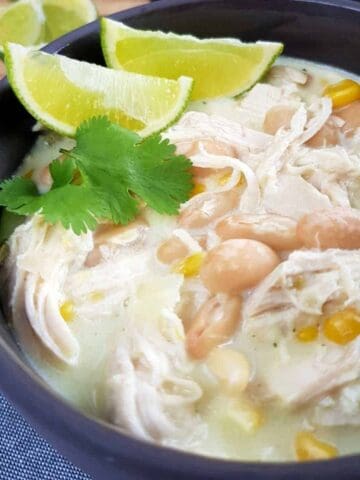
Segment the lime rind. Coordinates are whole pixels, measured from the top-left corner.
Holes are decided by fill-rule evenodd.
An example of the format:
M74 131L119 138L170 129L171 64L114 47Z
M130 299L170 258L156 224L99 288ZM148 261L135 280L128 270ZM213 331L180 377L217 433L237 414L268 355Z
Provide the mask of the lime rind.
M24 75L24 62L28 54L33 52L33 49L20 46L20 45L9 43L5 45L5 61L8 72L8 78L14 92L19 100L31 115L46 127L57 132L62 135L73 137L76 131L76 126L70 125L59 120L44 110L34 99L28 88ZM142 130L137 132L141 136L148 136L163 130L173 123L179 118L186 107L190 98L193 80L187 77L182 77L175 81L170 81L178 84L178 93L176 99L171 108L158 118L148 122ZM104 67L88 64L63 57L59 57L62 62L66 62L71 65L72 71L78 65L89 65L89 69L98 68L98 79L101 78L101 71L106 70ZM135 77L139 84L139 79L144 78L145 82L153 78L127 72L124 72L128 78ZM42 52L38 52L39 56L46 57L53 57ZM119 88L121 88L121 80L119 75ZM163 80L168 84L169 80ZM124 111L122 112L128 115L128 112ZM106 115L105 107L103 114ZM158 102L162 102L161 97Z
M153 37L158 38L179 40L190 41L199 45L210 45L212 44L216 46L220 44L238 47L243 47L249 44L237 39L228 37L216 38L211 38L201 39L195 36L188 34L176 34L172 32L165 32L158 30L154 31L148 30L143 30L135 29L119 21L117 21L104 17L100 18L100 32L106 35L111 40L117 40L122 36L126 39L126 35L120 35L124 32L134 32L134 36L138 37L149 38ZM283 44L276 42L258 41L257 44L270 45L283 48ZM115 42L106 42L106 48L109 45L114 45ZM119 68L122 68L120 64L118 64ZM116 56L113 60L117 61ZM110 56L108 57L112 59L114 57ZM103 41L101 45L105 45Z
M181 93L177 103L173 110L169 114L164 121L152 125L151 130L146 129L141 132L137 132L142 136L145 137L149 136L153 134L159 133L164 131L178 121L182 115L185 111L190 101L194 83L193 79L184 76L177 79L181 87L180 91Z
M262 71L260 75L253 83L249 82L249 87L243 90L239 93L234 95L233 96L238 98L242 96L253 88L256 84L257 83L261 82L267 75L272 66L280 55L282 54L284 49L284 44L279 44L281 45L279 49L279 51L275 52L271 58L268 63Z
M248 79L232 90L228 90L215 96L212 95L208 96L205 95L195 100L207 100L225 95L231 97L235 97L241 95L252 88L268 71L276 59L283 52L283 44L274 42L266 42L260 41L253 44L248 44L236 39L228 38L200 39L191 35L179 35L172 33L166 33L159 31L145 31L134 29L120 22L105 18L100 19L100 30L101 44L106 63L109 67L120 70L126 70L126 65L121 64L116 54L116 45L119 40L129 38L157 39L172 40L183 42L190 42L199 47L198 52L203 48L214 47L214 51L228 47L236 47L232 54L233 56L238 48L237 56L241 56L241 49L245 50L247 46L251 47L255 45L263 48L264 54L261 62L256 65L252 69ZM153 56L161 56L161 51L141 54L134 57L136 62L147 57L147 55ZM175 47L178 55L181 55L179 48ZM146 73L139 70L135 70L139 73ZM182 49L186 50L186 46Z
M20 86L19 77L21 74L21 69L16 68L22 62L13 62L13 53L12 48L19 46L15 44L7 43L4 47L4 54L8 80L11 86L13 91L18 99L29 113L39 122L46 127L57 132L61 134L68 135L59 128L53 125L53 122L47 120L45 116L39 114L36 107L32 105L32 103L25 98L25 95L21 94L22 90ZM17 60L19 60L19 56L25 57L25 50L32 51L31 47L27 48L22 46L21 50L24 52L19 51Z
M109 23L105 17L101 17L99 21L100 27L100 41L101 47L106 64L108 68L116 68L115 66L117 62L116 55L110 53L109 45L113 43L110 38L112 32L109 27ZM115 59L114 58L115 55Z

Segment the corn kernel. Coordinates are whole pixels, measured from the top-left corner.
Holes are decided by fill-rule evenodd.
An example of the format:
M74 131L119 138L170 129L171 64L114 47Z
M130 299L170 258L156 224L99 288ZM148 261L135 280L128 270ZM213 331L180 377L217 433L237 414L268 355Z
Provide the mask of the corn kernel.
M174 272L182 274L186 277L192 277L198 275L204 258L204 252L199 252L187 257L183 260L176 264L174 268Z
M222 186L227 184L230 179L232 175L232 173L227 173L225 174L219 178L218 183ZM243 174L241 174L238 182L236 186L239 187L243 185L245 180Z
M231 402L227 411L227 417L234 422L243 430L247 433L252 434L256 432L260 428L264 422L264 417L260 410L252 405L243 401L237 400Z
M195 183L193 188L190 194L190 197L193 197L201 193L205 192L206 188L204 184L199 183Z
M332 102L333 108L339 108L349 104L350 103L360 99L360 84L353 80L349 79L345 79L335 84L328 85L324 90L323 94L331 98Z
M333 458L338 455L338 451L336 447L332 445L325 442L321 441L312 433L308 431L302 431L297 434L295 441L295 448L297 459L300 461L315 460L319 460Z
M297 340L304 343L310 342L315 340L318 336L318 328L315 326L308 326L299 330L296 335Z
M96 303L104 299L104 294L102 292L98 291L95 291L91 293L89 297L90 297L90 300L94 303Z
M327 318L324 323L323 328L324 334L326 338L335 343L342 345L344 345L354 340L360 333L360 317L355 310L347 309L334 314Z
M73 303L69 301L65 301L60 307L60 313L63 318L66 322L69 322L73 320L75 316L74 307Z
M207 366L216 378L230 391L237 392L241 392L245 390L249 382L251 374L251 369L248 360L242 353L232 349L216 347L209 354L207 361Z

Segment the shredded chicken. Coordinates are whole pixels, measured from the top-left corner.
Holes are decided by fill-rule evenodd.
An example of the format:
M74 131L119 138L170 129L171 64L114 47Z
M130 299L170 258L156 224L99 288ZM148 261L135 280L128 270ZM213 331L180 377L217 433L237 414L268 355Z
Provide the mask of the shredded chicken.
M303 357L290 355L287 361L278 365L274 363L270 365L261 380L265 398L275 400L292 407L298 407L317 400L337 388L342 387L359 378L360 374L360 341L358 340L346 347L328 346L319 347Z
M241 123L232 121L217 115L209 115L199 112L188 112L181 118L179 122L168 130L164 135L172 143L176 145L186 142L197 142L202 140L211 139L217 140L228 144L234 147L240 157L248 152L255 152L263 149L271 140L271 136L259 131L245 127Z
M347 251L334 249L324 251L295 251L268 276L261 284L252 291L244 307L244 331L248 333L255 332L259 335L265 336L270 326L278 326L284 334L292 332L293 328L301 326L313 320L313 316L322 316L326 309L340 309L350 306L358 307L360 298L360 250Z
M184 340L185 336L181 320L173 311L180 299L181 277L176 276L167 278L153 278L138 286L137 292L130 300L126 310L127 324L117 346L108 381L110 405L110 414L115 423L142 438L175 443L186 436L188 443L204 434L204 426L195 411L196 402L202 397L202 391L198 384L191 378L192 363L186 355ZM144 313L144 305L146 305L146 317Z
M175 440L187 436L190 443L196 428L201 423L194 410L195 403L200 399L202 392L197 383L191 379L190 372L186 370L186 356L181 343L168 343L165 339L154 336L147 338L140 333L130 329L119 344L116 351L112 374L109 379L108 384L110 390L111 416L115 423L143 439L150 439L162 442Z
M239 121L244 125L250 128L261 131L262 129L266 112L281 102L284 105L298 107L300 103L300 99L298 95L296 95L296 89L284 87L279 88L268 84L258 83L250 91L239 103Z
M313 410L312 421L317 425L332 427L333 426L360 426L360 384L359 379L350 383L338 391L321 399L316 405Z
M30 325L39 342L62 361L71 365L76 365L79 358L79 345L66 322L60 313L60 307L64 299L63 292L67 276L72 270L76 270L85 260L92 247L91 234L79 236L58 226L49 226L39 216L35 216L17 229L10 242L10 253L6 268L8 272L12 292L11 303L14 325L21 337L25 339L25 330Z

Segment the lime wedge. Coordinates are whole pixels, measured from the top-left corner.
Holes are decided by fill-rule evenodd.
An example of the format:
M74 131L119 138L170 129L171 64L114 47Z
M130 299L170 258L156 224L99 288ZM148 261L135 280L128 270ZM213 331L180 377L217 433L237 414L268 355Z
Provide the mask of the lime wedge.
M85 120L94 116L105 115L112 121L146 136L165 128L179 117L185 108L190 97L193 80L184 76L176 80L171 80L118 71L57 55L51 55L14 44L5 44L5 61L11 86L19 99L28 111L41 123L63 135L74 136L77 127Z
M101 21L101 38L102 46L107 65L115 69L172 79L175 79L182 75L191 77L195 80L192 96L192 100L201 100L214 98L222 96L236 96L251 88L266 72L283 49L283 44L268 42L244 43L235 39L211 39L201 40L193 36L159 32L137 30L115 21L104 18Z
M34 45L40 43L42 37L44 32L45 18L40 3L35 0L22 0L4 7L0 7L0 46L3 46L7 41L12 42L17 42L23 45Z
M0 53L2 50L2 46L7 42L15 42L25 46L41 46L41 44L49 42L66 33L96 19L97 17L97 12L94 5L91 0L21 0L14 3L0 8Z
M48 42L62 35L96 19L97 17L97 12L95 7L91 0L42 0L42 4L46 19L46 28L44 41Z

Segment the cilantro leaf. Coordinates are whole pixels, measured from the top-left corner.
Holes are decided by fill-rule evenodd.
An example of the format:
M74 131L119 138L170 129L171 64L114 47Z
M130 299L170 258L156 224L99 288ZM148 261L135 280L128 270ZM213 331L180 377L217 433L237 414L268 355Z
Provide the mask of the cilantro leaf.
M178 213L180 204L186 201L189 197L189 185L192 185L192 177L189 168L192 164L185 156L175 156L175 146L170 144L168 140L161 140L160 134L144 140L136 146L137 152L137 156L136 169L131 169L132 176L130 182L131 187L135 193L145 200L149 206L160 213L172 215ZM152 161L154 157L158 159L156 163ZM174 158L176 158L176 168L174 168Z
M92 164L88 165L87 162L81 162L79 159L78 163L80 171L82 172L86 180L84 181L89 183L99 190L99 201L104 200L108 208L108 212L104 216L116 224L120 223L125 224L129 223L138 214L138 201L131 195L123 178L111 172L106 168L97 167Z
M22 215L28 215L38 213L42 213L46 221L52 224L61 222L65 228L72 228L75 233L79 234L88 230L96 228L97 222L95 215L101 216L106 211L106 205L101 204L102 200L101 196L95 197L93 189L84 187L79 188L73 185L66 185L60 188L55 188L43 195L39 194L35 184L31 180L19 177L15 177L14 179L3 182L0 186L0 205L5 206L8 211ZM55 176L54 184L59 180ZM81 205L81 209L77 209L77 205Z
M106 117L95 117L82 123L77 130L76 137L77 143L73 153L78 153L82 156L91 158L93 162L97 161L102 165L104 161L111 162L116 166L116 158L123 157L132 150L133 146L142 139L135 133L109 121Z
M181 204L188 199L193 186L190 170L191 163L186 157L177 155L175 147L158 135L143 139L135 133L110 122L105 116L87 120L78 128L76 136L77 143L73 151L67 152L65 160L55 160L50 166L50 173L53 180L52 187L47 193L40 195L34 183L28 179L17 177L0 183L0 204L12 212L21 215L28 215L38 212L42 214L47 222L54 224L60 222L66 228L71 228L78 234L95 228L99 220L109 220L116 224L126 224L135 218L139 211L140 200L144 201L152 208L162 214L176 214Z
M102 217L106 218L107 206L100 193L96 196L96 190L90 187L70 185L52 190L39 198L43 199L40 211L48 223L55 224L59 222L67 229L72 228L74 233L78 234L95 229L98 223L97 219Z
M75 168L75 164L71 158L66 158L65 160L61 161L58 159L52 162L49 167L51 176L53 180L52 190L53 189L61 187L70 184L74 177ZM64 151L65 154L69 152Z
M6 180L0 184L0 205L6 207L8 211L22 215L26 215L34 213L38 211L40 207L39 201L40 197L36 185L31 180L20 177L15 177L10 180Z

